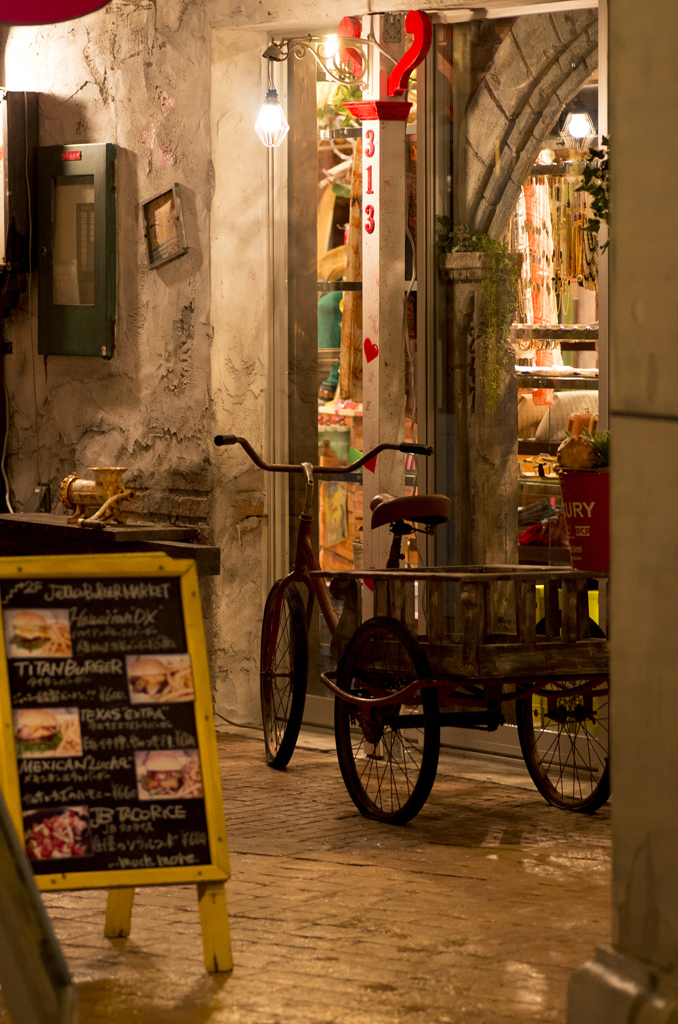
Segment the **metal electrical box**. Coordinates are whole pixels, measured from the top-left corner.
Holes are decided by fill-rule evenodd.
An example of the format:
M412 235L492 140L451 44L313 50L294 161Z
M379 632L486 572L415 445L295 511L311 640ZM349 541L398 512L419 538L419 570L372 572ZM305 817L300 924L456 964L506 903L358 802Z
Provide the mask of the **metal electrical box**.
M44 355L52 354L111 357L113 353L115 336L116 281L115 179L117 149L112 143L41 147L38 151L39 301L38 352Z

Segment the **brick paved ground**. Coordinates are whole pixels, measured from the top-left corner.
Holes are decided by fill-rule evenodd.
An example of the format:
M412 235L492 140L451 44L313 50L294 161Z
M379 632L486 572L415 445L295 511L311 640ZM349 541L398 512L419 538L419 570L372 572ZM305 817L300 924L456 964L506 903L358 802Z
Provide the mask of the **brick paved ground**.
M44 898L80 990L80 1024L384 1024L548 1024L565 1021L565 992L569 972L609 938L609 808L590 818L549 808L535 790L462 777L463 762L445 766L423 811L410 825L398 829L368 821L356 813L343 786L334 753L298 750L287 773L274 772L264 765L261 738L230 735L219 740L233 876L227 887L236 968L231 976L208 976L203 968L195 891L191 886L137 890L131 938L113 941L102 938L105 892L50 893Z

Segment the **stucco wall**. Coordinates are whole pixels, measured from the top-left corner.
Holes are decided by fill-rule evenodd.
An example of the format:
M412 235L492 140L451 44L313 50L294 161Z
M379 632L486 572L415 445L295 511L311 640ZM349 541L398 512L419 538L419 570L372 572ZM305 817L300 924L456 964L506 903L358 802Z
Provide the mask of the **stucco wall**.
M27 295L6 325L14 354L5 359L10 405L8 467L15 511L30 509L37 477L33 376L37 395L41 481L50 481L55 510L59 482L70 470L110 464L130 467L126 480L137 490L136 512L149 520L198 525L204 538L222 549L222 575L203 584L202 593L217 712L237 722L257 722L259 622L268 575L264 475L253 469L240 450L213 448L214 432L238 432L265 449L268 333L267 154L251 129L262 98L264 35L242 31L217 44L212 67L210 24L203 5L173 1L133 4L113 1L102 11L60 26L11 29L6 51L6 87L39 92L40 144L114 142L118 148L117 217L118 303L115 356L110 360L37 356L37 280L32 281L30 315ZM158 270L148 270L141 225L140 202L174 182L180 183L189 253Z
M214 332L210 319L210 252L209 217L214 181L210 152L210 27L203 8L173 1L133 4L114 1L104 10L74 22L37 29L12 28L6 48L6 86L39 92L39 144L113 142L118 146L117 191L118 302L115 355L112 359L37 356L37 280L32 283L30 315L26 294L5 328L14 353L5 359L10 406L8 465L14 508L19 511L30 508L37 477L34 378L40 443L40 478L51 482L53 508L57 508L58 483L70 470L108 464L129 466L128 480L138 492L137 510L151 520L196 524L207 539L222 543L211 464L214 427L211 352ZM157 270L148 270L140 221L140 202L174 182L180 183L189 253ZM213 662L213 680L220 689L228 672L219 645L225 643L222 631L213 627L223 610L225 577L202 588ZM223 370L237 377L240 369L237 358Z
M209 29L203 12L174 3L132 5L113 1L105 10L80 20L37 30L21 28L11 30L6 51L6 87L39 92L39 144L113 142L118 146L117 219L118 253L118 304L115 358L37 357L37 281L33 279L30 316L27 295L7 326L15 353L5 361L11 408L8 466L16 508L28 506L36 479L36 438L33 395L33 373L37 395L41 478L51 481L53 492L66 471L99 464L124 464L132 470L128 477L140 491L140 509L156 515L181 514L201 518L210 486L206 443L210 426L209 214L210 194L209 139ZM138 202L175 181L181 184L190 253L156 272L146 268Z
M266 34L247 31L214 30L212 37L211 134L214 187L211 220L212 273L212 321L215 331L212 349L213 413L218 431L244 436L267 458L273 457L268 410L269 321L271 289L268 232L268 153L252 130L262 101L264 84L261 53L267 44ZM268 578L268 514L266 474L254 467L241 448L213 449L214 518L222 550L222 580L213 631L216 677L220 680L215 708L228 719L239 722L258 721L259 655L260 621Z

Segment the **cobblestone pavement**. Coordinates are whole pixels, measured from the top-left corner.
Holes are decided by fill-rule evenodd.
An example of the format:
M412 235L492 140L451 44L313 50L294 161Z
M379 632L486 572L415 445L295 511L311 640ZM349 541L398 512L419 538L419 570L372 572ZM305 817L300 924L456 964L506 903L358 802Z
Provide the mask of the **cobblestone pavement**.
M462 762L446 762L423 811L406 827L385 826L360 817L345 791L333 752L297 750L287 772L273 772L265 764L259 735L220 737L222 777L233 875L227 886L235 967L231 976L210 976L204 972L195 889L187 886L137 890L131 938L111 941L102 937L106 893L95 891L45 895L45 901L80 991L80 1024L360 1024L565 1024L566 984L571 971L609 939L609 894L610 810L606 807L590 818L548 807L534 789L469 778Z

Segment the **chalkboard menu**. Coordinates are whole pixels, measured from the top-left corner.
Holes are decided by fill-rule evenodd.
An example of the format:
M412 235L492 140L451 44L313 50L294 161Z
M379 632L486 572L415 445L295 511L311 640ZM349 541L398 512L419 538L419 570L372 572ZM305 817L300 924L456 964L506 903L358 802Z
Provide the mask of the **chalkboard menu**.
M15 796L13 817L36 876L49 876L49 887L148 883L160 881L227 878L228 866L207 666L195 564L145 555L114 555L0 560L3 649L0 665L4 676L1 714L4 738L4 779Z

